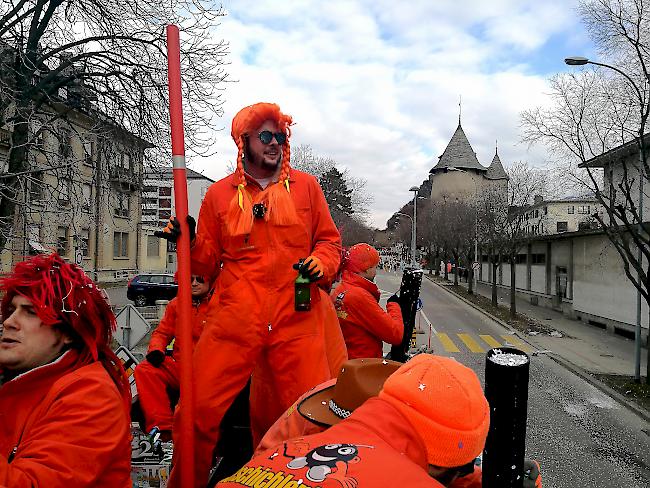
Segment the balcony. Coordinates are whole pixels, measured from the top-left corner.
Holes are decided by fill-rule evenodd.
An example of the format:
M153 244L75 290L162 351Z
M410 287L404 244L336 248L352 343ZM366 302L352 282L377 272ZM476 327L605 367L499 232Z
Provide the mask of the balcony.
M0 129L0 147L9 147L11 142L11 133L9 130L5 129Z
M134 191L138 189L140 185L138 175L130 169L119 166L109 168L109 175L108 180L122 191Z

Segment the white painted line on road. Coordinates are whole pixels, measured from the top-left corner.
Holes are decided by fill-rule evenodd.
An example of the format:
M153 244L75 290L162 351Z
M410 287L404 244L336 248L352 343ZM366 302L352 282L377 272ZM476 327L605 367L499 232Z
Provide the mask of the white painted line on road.
M435 327L433 327L432 323L428 318L424 312L425 311L421 310L419 311L421 315L427 323L429 328L431 329L433 333L437 333Z

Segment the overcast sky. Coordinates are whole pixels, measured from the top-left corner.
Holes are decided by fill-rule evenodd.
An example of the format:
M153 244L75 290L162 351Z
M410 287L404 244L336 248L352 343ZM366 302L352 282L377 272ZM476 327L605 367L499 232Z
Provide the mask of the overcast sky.
M232 83L225 84L225 115L218 123L217 155L207 159L190 159L190 167L216 180L224 176L237 151L229 135L232 117L241 107L260 101L274 101L295 118L291 145L310 144L318 155L329 156L353 175L367 179L367 189L374 199L369 224L385 229L387 218L409 199L409 187L421 183L444 150L458 124L459 100L462 96L462 126L483 166L491 163L497 140L499 155L505 166L523 159L536 166L546 163L543 147L530 148L519 142L519 113L527 108L545 103L548 76L568 68L562 63L565 55L592 55L593 48L577 17L574 0L525 1L521 0L429 0L415 1L353 0L307 1L233 0L223 2L228 14L216 32L231 45L228 70Z

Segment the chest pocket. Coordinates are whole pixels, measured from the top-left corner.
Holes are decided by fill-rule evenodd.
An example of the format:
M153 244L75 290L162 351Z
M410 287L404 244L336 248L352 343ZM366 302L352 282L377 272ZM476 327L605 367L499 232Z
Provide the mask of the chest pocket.
M298 218L298 223L290 226L279 226L274 228L279 244L287 248L296 249L303 249L307 253L304 257L311 253L312 245L312 231L311 208L297 208L296 211Z

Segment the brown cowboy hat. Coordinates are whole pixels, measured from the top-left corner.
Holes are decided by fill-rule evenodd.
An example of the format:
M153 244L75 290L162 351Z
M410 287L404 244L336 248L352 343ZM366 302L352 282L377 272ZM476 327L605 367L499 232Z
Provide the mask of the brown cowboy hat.
M298 406L297 410L304 418L319 425L328 427L337 423L346 418L358 407L371 397L378 395L386 379L400 367L403 363L377 358L366 358L364 359L355 359L344 362L335 384L306 397Z

